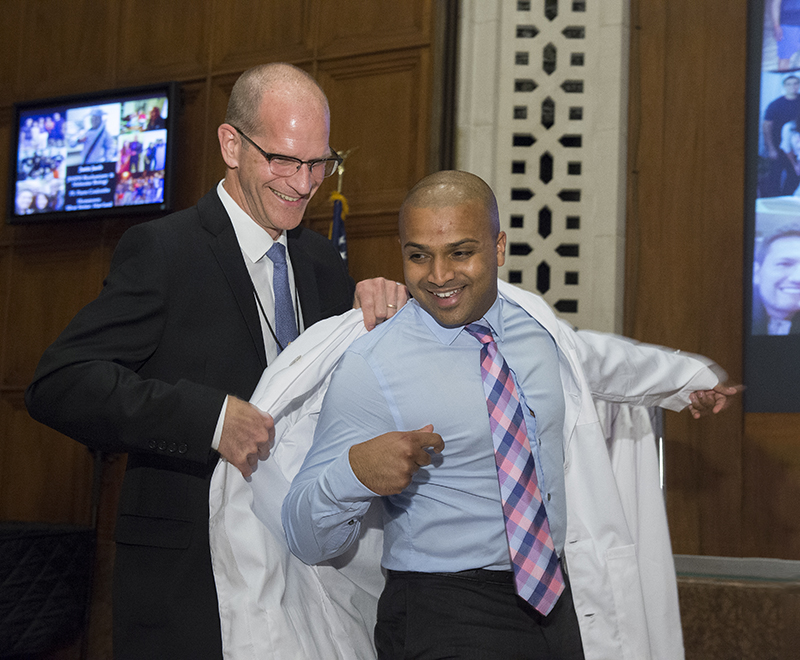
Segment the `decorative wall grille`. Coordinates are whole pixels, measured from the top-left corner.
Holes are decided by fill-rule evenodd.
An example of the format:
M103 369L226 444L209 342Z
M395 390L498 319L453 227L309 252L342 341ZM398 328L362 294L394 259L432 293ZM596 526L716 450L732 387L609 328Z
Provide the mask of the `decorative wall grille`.
M619 332L622 325L622 297L627 104L628 0L462 0L460 22L460 50L458 167L476 173L490 183L498 198L502 229L508 233L507 258L500 277L542 295L564 318L577 326Z

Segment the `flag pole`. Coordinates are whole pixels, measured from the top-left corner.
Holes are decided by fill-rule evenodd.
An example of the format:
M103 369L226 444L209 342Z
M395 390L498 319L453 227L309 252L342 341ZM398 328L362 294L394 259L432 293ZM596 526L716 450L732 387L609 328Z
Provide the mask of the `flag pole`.
M340 195L342 191L343 182L343 178L345 171L345 162L348 156L352 153L353 149L350 149L339 154L342 160L337 169L338 180L337 185L337 191Z
M345 162L347 158L354 150L350 149L339 154L342 160L337 169L338 180L337 183L337 191L331 194L330 199L333 203L333 218L330 225L328 238L332 241L338 250L343 261L347 266L347 252L346 237L344 221L349 211L349 207L346 197L342 194L343 182L343 178L345 170Z

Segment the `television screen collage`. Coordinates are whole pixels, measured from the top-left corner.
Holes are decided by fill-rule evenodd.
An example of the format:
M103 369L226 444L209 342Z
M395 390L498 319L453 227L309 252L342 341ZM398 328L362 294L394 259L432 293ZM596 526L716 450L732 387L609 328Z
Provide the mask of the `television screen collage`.
M800 333L800 216L800 0L782 0L776 12L774 2L765 2L764 26L760 69L759 130L759 160L753 248L753 300L751 334L776 336Z
M744 331L745 411L750 412L800 412L800 399L794 394L800 386L800 223L800 0L750 0L750 19L748 138L748 180L746 237Z
M167 148L167 120L169 113L169 102L166 94L95 104L72 104L20 111L14 212L16 216L46 213L78 211L163 203Z

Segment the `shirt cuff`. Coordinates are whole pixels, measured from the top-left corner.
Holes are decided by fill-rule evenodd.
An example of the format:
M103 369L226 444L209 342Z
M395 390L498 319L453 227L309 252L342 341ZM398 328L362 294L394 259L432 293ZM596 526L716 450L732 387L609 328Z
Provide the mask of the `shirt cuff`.
M333 500L344 503L370 502L373 498L381 496L364 485L354 473L349 461L349 448L326 468L323 478L326 486L325 490L329 492Z

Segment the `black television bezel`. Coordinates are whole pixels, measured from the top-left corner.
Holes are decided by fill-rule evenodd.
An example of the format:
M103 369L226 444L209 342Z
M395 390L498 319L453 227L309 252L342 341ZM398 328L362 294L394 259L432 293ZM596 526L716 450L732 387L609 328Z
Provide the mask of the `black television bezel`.
M800 335L774 336L753 334L753 275L756 239L756 208L758 196L759 170L760 163L761 107L766 0L748 0L748 30L746 84L745 196L743 323L743 381L746 387L744 394L744 411L748 413L800 413L800 398L797 394L800 387ZM783 77L792 74L800 76L800 68L780 73Z
M19 226L31 224L56 223L96 219L160 215L173 211L175 182L177 130L180 96L179 82L174 81L126 87L37 99L15 103L13 107L12 116L6 213L6 224ZM20 117L23 112L44 112L66 105L77 106L89 106L124 101L134 97L167 96L169 108L165 124L167 135L164 176L164 198L162 202L66 211L54 211L21 215L16 214L16 194L20 131Z

